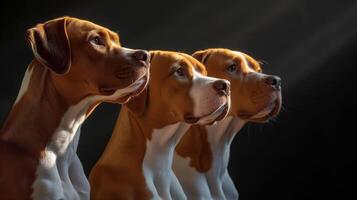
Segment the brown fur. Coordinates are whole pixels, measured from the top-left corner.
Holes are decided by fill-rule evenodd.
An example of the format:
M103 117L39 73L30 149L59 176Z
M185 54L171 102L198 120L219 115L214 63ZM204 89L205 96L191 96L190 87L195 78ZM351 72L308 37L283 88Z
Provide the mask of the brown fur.
M153 129L159 129L170 124L185 120L185 115L193 113L193 103L189 94L192 83L193 68L205 75L206 73L204 66L191 56L181 53L162 51L151 51L150 84L145 91L125 105L121 111L110 141L100 159L92 170L90 176L90 181L92 189L91 199L138 199L142 200L146 199L150 199L152 195L147 188L142 167L146 149L146 141L150 140ZM188 83L181 83L170 75L172 72L171 66L178 61L180 63L189 79Z
M190 157L190 166L195 169L199 172L204 172L208 171L211 167L212 163L212 158L213 160L211 149L207 140L207 133L204 127L199 125L195 125L190 127L189 131L183 136L179 143L176 147L176 153L183 157Z
M270 98L269 94L273 91L271 87L267 86L261 78L257 77L252 77L246 78L249 73L248 67L258 72L262 71L259 63L247 54L242 53L242 56L238 56L228 49L206 49L208 50L197 51L192 55L200 61L204 61L209 76L226 79L231 82L231 97L232 101L231 108L229 115L240 118L244 120L261 123L266 121L277 114L279 112L281 105L281 97L279 98L278 107L268 116L261 119L254 119L250 118L265 107ZM176 149L176 153L183 157L187 157L191 159L190 165L200 172L206 172L211 168L212 162L212 151L207 139L207 133L204 127L197 126L192 126L181 140ZM233 78L227 74L226 69L230 64L232 62L236 63L240 70L242 75L240 78ZM248 62L244 63L244 58ZM196 136L200 134L200 138Z
M36 26L27 31L27 39L32 47L35 57L28 68L33 70L28 89L21 98L13 107L0 133L0 199L29 199L32 192L32 184L36 177L35 172L46 146L64 114L68 108L90 95L103 95L100 89L107 88L119 89L127 87L132 81L137 79L141 74L146 73L145 67L140 66L138 62L125 58L120 47L119 38L117 34L105 28L84 20L68 17L61 17ZM105 45L104 49L98 51L88 43L94 32L101 34ZM129 75L120 79L114 75L119 71L126 71ZM99 102L95 102L87 112L89 114ZM114 47L112 43L117 43Z

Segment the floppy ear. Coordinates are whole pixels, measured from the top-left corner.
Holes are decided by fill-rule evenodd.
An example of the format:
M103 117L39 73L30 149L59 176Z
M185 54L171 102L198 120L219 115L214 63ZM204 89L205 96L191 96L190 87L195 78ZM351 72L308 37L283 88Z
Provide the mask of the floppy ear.
M203 64L205 64L205 63L207 60L209 56L210 55L209 50L201 50L194 52L192 55L192 56Z
M42 64L59 74L63 74L69 71L71 63L71 51L68 37L66 29L66 17L61 18L53 20L47 22L43 24L39 24L32 28L27 30L26 37L32 48L33 53L36 59Z

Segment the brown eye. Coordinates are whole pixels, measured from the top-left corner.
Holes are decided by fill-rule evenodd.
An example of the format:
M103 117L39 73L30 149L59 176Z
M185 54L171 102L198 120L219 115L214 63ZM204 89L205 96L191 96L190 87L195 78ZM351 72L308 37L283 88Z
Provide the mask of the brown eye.
M233 64L229 65L226 70L227 72L232 73L236 72L237 70L237 66L234 62Z
M104 46L103 40L102 40L100 36L94 36L96 37L92 38L90 42L93 44L100 46Z
M176 76L180 77L184 77L185 75L183 70L181 66L180 68L177 68L174 73Z

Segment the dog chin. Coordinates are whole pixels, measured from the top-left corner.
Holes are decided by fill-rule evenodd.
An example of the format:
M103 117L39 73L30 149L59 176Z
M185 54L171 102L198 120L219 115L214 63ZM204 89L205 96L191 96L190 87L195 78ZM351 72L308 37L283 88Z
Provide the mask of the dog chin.
M149 81L149 74L146 74L144 75L136 80L136 81L127 87L126 88L114 90L114 91L110 96L114 97L113 98L112 102L111 100L110 102L122 104L126 103L132 99L134 97L138 96L146 87Z
M271 103L266 107L258 113L250 117L249 121L259 123L263 123L267 122L272 118L276 116L279 112L281 107L281 104L279 100L277 99Z
M223 104L220 106L215 110L209 114L204 116L200 118L199 119L196 123L196 124L203 125L211 125L216 123L216 122L221 120L225 118L227 115L230 108L230 103L228 102L224 104Z

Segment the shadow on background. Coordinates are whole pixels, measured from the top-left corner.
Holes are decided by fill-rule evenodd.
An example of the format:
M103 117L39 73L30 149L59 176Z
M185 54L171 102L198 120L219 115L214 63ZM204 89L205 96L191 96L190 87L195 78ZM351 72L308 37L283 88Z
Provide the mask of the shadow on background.
M224 47L244 51L267 64L262 67L266 73L279 75L282 79L284 109L277 119L267 124L248 124L234 140L231 153L230 172L239 188L241 199L323 199L336 194L336 163L344 158L337 158L336 132L354 120L346 117L345 113L356 113L356 106L354 94L356 83L355 70L357 42L357 2L349 1L337 1L281 0L262 1L254 0L224 2L212 1L142 1L123 2L119 1L64 1L53 3L43 0L37 1L14 2L2 6L0 14L2 21L0 56L2 63L0 69L0 123L3 123L17 95L26 67L33 57L30 49L24 39L25 30L38 23L64 15L87 19L119 32L124 46L132 48L176 50L191 53L196 50L212 47ZM111 134L120 106L116 105L102 104L83 125L78 152L87 174L100 155ZM348 152L353 145L352 143L342 148Z

